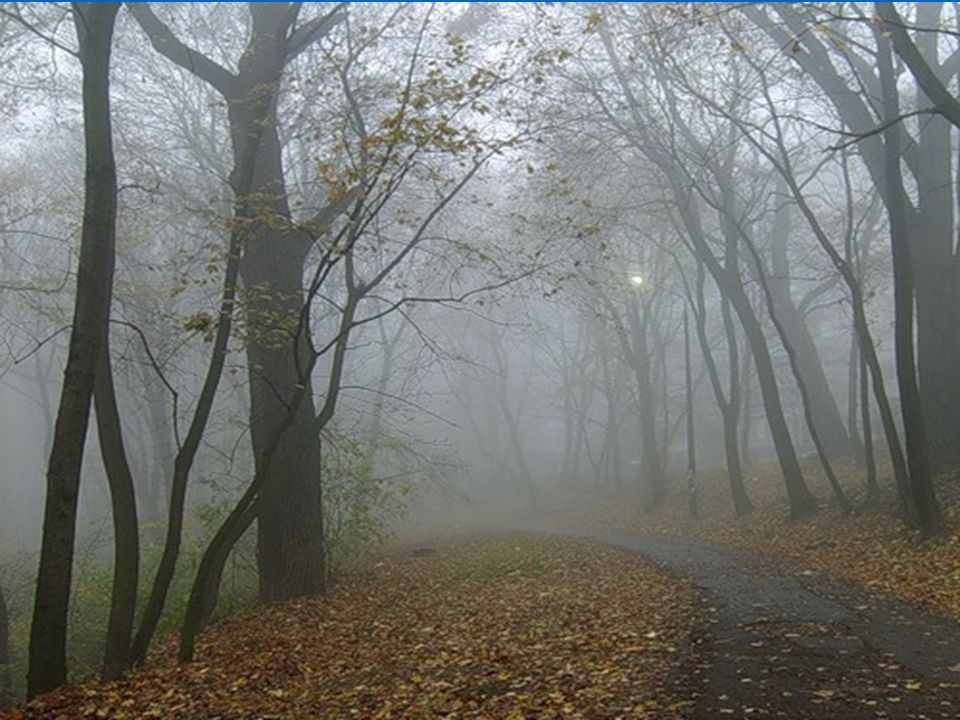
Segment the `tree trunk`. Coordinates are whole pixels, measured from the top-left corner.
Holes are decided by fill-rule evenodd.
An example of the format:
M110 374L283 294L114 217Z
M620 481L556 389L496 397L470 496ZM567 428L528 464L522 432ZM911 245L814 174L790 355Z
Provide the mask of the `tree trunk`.
M386 394L390 378L393 372L394 356L406 324L400 324L392 336L388 336L383 318L379 318L377 324L381 342L382 354L381 368L376 388L376 395L369 425L369 435L366 446L366 460L372 472L376 477L376 462L379 439L382 428L385 411Z
M86 158L84 211L74 313L68 353L48 469L40 561L30 636L27 696L34 697L67 682L66 640L81 467L98 361L107 333L111 297L117 201L117 186L110 117L109 68L113 29L120 3L76 3L73 12L83 73L82 90Z
M850 439L854 462L857 468L863 468L865 461L863 444L858 426L859 398L861 391L861 384L859 380L859 373L862 363L859 349L856 338L856 328L851 338L848 356L847 426Z
M305 345L296 348L281 323L296 322L303 304L301 285L302 260L283 251L287 240L269 232L249 243L241 265L245 286L256 289L256 298L248 299L247 312L256 334L247 345L251 406L251 432L257 473L263 472L265 453L279 427L287 427L270 470L277 479L265 481L257 518L257 556L261 601L269 602L322 593L325 585L319 442L314 426L315 410L311 378L302 373L307 361ZM291 422L286 418L293 394L301 385L306 391ZM277 324L277 317L282 319L276 333L263 331Z
M727 477L736 515L746 515L754 509L744 487L738 440L737 425L741 401L738 353L738 343L729 306L729 302L721 297L721 311L728 350L729 366L729 395L725 394L707 333L706 322L706 302L704 292L705 275L703 263L697 259L697 274L694 313L695 328L701 352L722 419Z
M639 398L639 415L641 435L641 450L640 481L648 487L648 496L644 506L644 511L651 511L660 505L666 496L666 486L656 429L657 423L656 398L651 377L652 368L647 339L650 311L647 303L642 303L638 297L628 304L627 314L633 340L633 350L630 359L636 381Z
M224 567L234 546L259 513L258 506L270 484L279 484L278 474L273 465L288 436L288 431L299 415L302 404L308 395L305 384L299 384L293 390L285 415L267 440L253 479L241 498L215 534L201 559L186 608L180 634L179 659L183 662L192 662L197 635L206 626L215 608ZM338 399L350 331L353 326L358 298L351 293L348 298L341 317L324 405L313 421L313 436L317 441L314 446L318 462L320 457L319 434L334 415ZM299 369L305 378L312 373L318 356L311 352L306 364ZM348 272L352 277L352 260L347 254L344 261ZM310 321L307 315L301 317L301 323Z
M171 495L174 464L176 453L172 439L170 407L166 389L157 377L151 375L152 369L146 359L141 361L142 377L146 389L147 411L146 425L150 433L149 439L144 443L151 452L152 462L147 458L147 475L141 479L149 486L146 501L140 505L146 519L161 521L169 512L168 502Z
M800 394L803 416L808 431L815 447L816 452L839 507L845 512L849 512L852 507L842 488L831 464L826 445L823 440L813 412L813 407L806 380L801 371L797 355L790 338L776 311L774 295L771 290L761 258L752 240L741 227L741 235L755 265L756 275L767 303L768 311L782 345L787 355L793 376Z
M112 372L108 335L101 350L94 394L99 440L111 498L114 538L114 572L102 675L104 681L117 680L131 665L131 643L137 600L139 569L139 531L135 487L125 449Z
M743 466L749 468L753 465L752 447L753 393L754 388L751 357L749 347L744 339L741 368L739 368L740 374L740 387L742 391L740 434L739 438L740 456Z
M0 709L8 706L13 703L11 668L12 659L10 649L8 610L3 593L2 587L0 587Z
M876 497L879 493L879 487L877 483L877 474L873 441L869 386L868 368L866 359L861 353L860 364L860 392L861 424L863 432L863 453L866 476L866 493L868 500Z
M942 519L934 490L929 457L924 411L917 382L914 348L914 276L909 243L909 231L903 199L903 185L900 166L902 156L899 124L893 121L899 116L899 105L890 49L886 40L878 40L881 44L878 65L883 93L884 116L890 125L884 132L884 158L886 203L888 210L894 281L894 320L896 365L912 498L918 523L924 532L931 533L939 529Z
M950 189L954 187L950 171L949 134L944 135L943 120L936 116L925 116L920 120L921 131L913 158L906 157L917 180L921 206L914 207L903 185L892 187L888 176L885 148L887 133L865 137L856 145L866 167L889 212L903 216L906 223L919 230L906 238L913 268L913 283L916 288L917 338L917 364L926 421L931 424L932 460L936 470L960 464L960 444L954 441L960 433L960 403L950 400L960 395L960 315L954 312L960 292L960 266L954 252L952 211L947 205ZM787 4L771 6L782 22L774 23L754 6L744 8L744 13L782 47L789 47L797 38L806 51L790 54L832 101L843 121L855 133L868 133L891 116L873 111L860 91L853 90L828 60L829 53L819 38L808 32L807 19ZM917 3L918 23L922 27L937 27L942 3ZM923 46L932 67L941 70L934 51L939 33L917 33L918 47ZM889 48L889 42L880 28L874 28L881 57ZM866 83L876 84L871 67ZM898 96L892 94L891 101L898 104Z
M918 118L918 151L916 177L918 197L916 231L907 236L911 257L916 308L917 374L926 427L931 471L934 475L950 468L960 468L960 361L960 318L957 309L960 298L960 264L954 251L954 189L951 146L951 122L935 114ZM916 46L936 73L941 71L937 50L938 32L921 32L916 34ZM937 27L941 20L941 3L916 3L917 25L922 28ZM933 104L917 86L918 103Z
M771 241L772 272L769 277L769 285L773 303L771 311L782 326L784 334L791 346L795 359L797 376L802 379L809 404L809 411L827 457L833 460L850 454L850 441L834 395L829 385L816 344L810 333L806 320L795 304L792 296L789 255L787 249L790 228L789 205L782 203L776 214Z
M130 9L159 52L212 85L227 101L234 164L230 180L235 195L236 221L243 229L245 243L240 271L247 290L247 310L252 332L247 345L251 408L250 428L257 473L264 469L264 455L281 425L288 437L278 438L280 458L272 468L279 482L263 482L264 496L258 499L258 559L261 599L278 600L323 591L325 578L320 491L319 442L314 425L311 375L302 371L305 354L309 351L309 328L301 328L299 348L289 332L299 316L303 300L302 275L311 240L308 233L294 229L286 193L276 111L282 73L294 56L345 18L339 9L294 28L301 5L288 3L249 3L251 26L244 51L233 73L183 44L144 4L131 4ZM296 414L288 418L286 408L300 388L306 395Z
M307 360L309 327L295 340L291 335L303 306L303 270L310 243L308 237L292 228L283 171L276 106L285 57L274 48L281 43L282 15L262 9L254 11L254 25L249 46L254 52L245 54L239 76L242 91L230 103L229 112L236 168L252 161L251 203L243 220L249 226L240 271L246 290L246 315L252 333L246 345L251 404L250 428L256 472L264 470L264 455L278 427L286 427L272 467L278 482L267 481L258 504L257 531L257 557L259 573L259 594L261 601L277 601L324 592L325 584L319 442L314 426L315 409L311 375L302 372ZM293 419L286 417L292 396L301 385L306 392ZM251 144L247 139L258 134L258 144Z
M601 345L599 349L601 376L607 412L605 432L608 451L607 462L607 468L614 486L619 493L622 489L621 453L619 433L620 429L619 408L616 391L611 374L610 361L605 348Z
M720 265L705 239L693 201L680 186L675 186L674 195L681 204L681 215L695 249L723 295L729 300L738 317L753 358L769 427L783 477L792 517L799 517L816 510L816 500L807 488L785 418L773 364L764 332L746 294L735 263L731 259L732 252L728 240L726 266Z
M693 387L688 317L688 312L685 307L683 317L685 372L685 399L687 454L687 472L688 514L692 517L697 517L698 512L697 501L696 468L696 454Z

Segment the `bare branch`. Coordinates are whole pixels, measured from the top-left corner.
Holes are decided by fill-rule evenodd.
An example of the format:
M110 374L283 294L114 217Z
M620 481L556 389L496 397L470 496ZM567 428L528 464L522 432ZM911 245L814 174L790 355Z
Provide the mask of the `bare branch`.
M906 30L899 14L893 2L876 2L875 6L878 16L883 22L883 28L888 34L897 53L908 66L918 85L936 106L936 110L955 126L960 128L960 102L939 79L934 70L924 58Z
M329 13L317 17L294 29L287 42L287 59L293 59L318 39L326 35L335 27L346 20L346 3L339 3Z
M153 47L160 53L173 62L206 82L227 98L236 94L236 76L225 68L209 58L188 46L175 36L171 28L154 14L148 3L128 2L126 5L130 13L147 35Z

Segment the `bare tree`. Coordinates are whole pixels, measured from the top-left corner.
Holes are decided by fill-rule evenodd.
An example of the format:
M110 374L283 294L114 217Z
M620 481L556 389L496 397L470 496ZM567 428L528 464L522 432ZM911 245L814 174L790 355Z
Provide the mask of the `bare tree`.
M95 382L108 331L116 232L117 186L110 117L109 74L113 29L120 3L77 3L72 8L78 43L78 55L82 68L84 131L86 152L85 201L75 305L70 344L48 468L42 547L30 637L28 693L31 697L53 689L67 680L66 639L81 464Z

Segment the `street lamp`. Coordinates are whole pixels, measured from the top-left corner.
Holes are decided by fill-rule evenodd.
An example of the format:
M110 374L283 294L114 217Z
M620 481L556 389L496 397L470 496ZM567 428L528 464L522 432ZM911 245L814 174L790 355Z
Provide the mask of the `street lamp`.
M644 283L644 277L638 274L634 274L629 277L630 284L636 288L641 287Z

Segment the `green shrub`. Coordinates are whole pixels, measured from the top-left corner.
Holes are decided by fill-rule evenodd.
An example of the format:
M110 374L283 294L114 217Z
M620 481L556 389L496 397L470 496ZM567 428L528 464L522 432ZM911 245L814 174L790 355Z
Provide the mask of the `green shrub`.
M403 516L406 510L408 496L414 491L411 482L390 482L375 478L368 458L355 441L339 440L336 445L325 452L323 458L323 500L326 559L327 570L331 577L336 577L348 563L361 557L371 549L380 545L389 537L392 524Z

